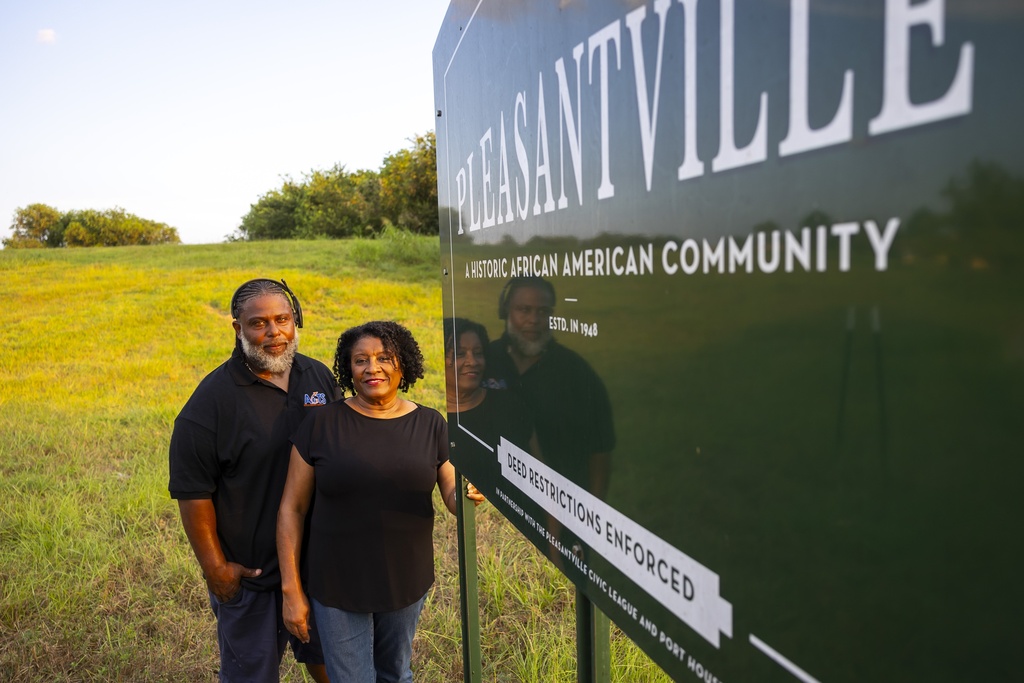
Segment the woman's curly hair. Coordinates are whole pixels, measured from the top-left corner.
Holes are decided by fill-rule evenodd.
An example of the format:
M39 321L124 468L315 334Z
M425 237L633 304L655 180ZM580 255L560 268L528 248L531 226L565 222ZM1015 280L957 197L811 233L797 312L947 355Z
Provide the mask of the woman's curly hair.
M396 322L390 321L373 321L349 329L342 333L338 340L334 359L333 372L343 396L351 391L355 396L351 367L352 349L357 342L366 337L374 337L380 339L385 350L394 355L402 375L399 389L405 393L416 381L424 376L423 356L417 342L408 329Z
M483 347L486 349L489 344L489 337L486 328L481 324L465 318L444 318L443 321L444 352L446 356L450 353L455 355L458 338L467 333L473 333L477 335Z

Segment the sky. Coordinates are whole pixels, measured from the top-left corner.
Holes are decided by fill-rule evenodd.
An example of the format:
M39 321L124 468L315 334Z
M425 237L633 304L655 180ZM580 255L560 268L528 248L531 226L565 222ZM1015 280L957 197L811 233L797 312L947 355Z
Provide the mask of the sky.
M297 180L310 171L342 164L349 170L379 169L386 155L410 146L410 137L434 129L432 52L449 0L401 0L361 2L354 0L93 0L1 0L0 5L0 238L8 236L16 209L38 202L60 210L121 208L135 215L174 226L185 244L223 242L262 194L280 187L285 175Z

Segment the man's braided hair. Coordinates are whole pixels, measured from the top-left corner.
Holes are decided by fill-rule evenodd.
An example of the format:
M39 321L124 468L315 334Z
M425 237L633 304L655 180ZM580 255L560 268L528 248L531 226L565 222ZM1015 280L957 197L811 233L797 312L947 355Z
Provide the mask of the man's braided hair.
M237 320L242 307L247 302L255 298L269 294L278 294L284 297L291 307L295 318L296 327L302 328L301 308L296 297L284 280L278 281L266 278L257 278L244 283L236 290L231 299L230 310L233 319Z

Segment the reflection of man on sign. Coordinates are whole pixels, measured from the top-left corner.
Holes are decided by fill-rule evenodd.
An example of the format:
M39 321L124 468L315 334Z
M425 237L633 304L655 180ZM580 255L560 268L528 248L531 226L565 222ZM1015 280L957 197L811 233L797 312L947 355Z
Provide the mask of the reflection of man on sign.
M548 324L555 305L555 292L550 282L538 277L516 277L507 282L499 297L498 316L507 322L504 334L487 348L486 383L490 388L518 390L532 412L542 460L599 497L607 491L610 451L616 445L610 404L605 387L588 363L578 354L554 341Z

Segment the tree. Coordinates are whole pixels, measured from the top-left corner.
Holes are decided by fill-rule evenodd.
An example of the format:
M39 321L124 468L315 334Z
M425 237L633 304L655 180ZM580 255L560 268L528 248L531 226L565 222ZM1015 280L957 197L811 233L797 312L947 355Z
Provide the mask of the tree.
M435 135L430 132L411 139L412 147L388 156L379 172L369 170L347 171L340 163L327 170L313 170L298 182L286 178L282 188L265 193L253 204L229 240L338 238L377 235L383 231L385 220L398 227L421 234L437 234L438 223Z
M394 224L419 234L437 234L439 229L436 164L436 140L433 131L411 138L413 146L386 157L380 173L381 191L381 205L384 216Z
M830 226L834 222L829 214L819 209L814 209L804 216L800 224L803 227L808 227L812 229L821 226Z
M314 171L306 177L304 199L297 212L296 237L309 238L324 236L334 238L361 236L378 232L381 226L379 197L380 193L380 183L378 175L374 171L363 170L348 174L340 164L327 171Z
M180 242L177 230L169 225L136 216L116 207L104 211L90 210L75 210L62 214L55 209L43 204L32 204L15 212L15 220L12 226L12 237L3 241L5 247L119 246L126 245L147 245Z
M72 247L146 245L172 243L181 243L176 229L166 224L139 217L120 208L116 207L105 211L89 210L70 211L62 217L64 246Z
M349 174L342 165L336 165L327 171L315 170L305 175L301 183L286 178L282 188L265 194L254 204L231 239L246 240L285 239L297 238L308 239L321 237L338 238L369 235L379 232L382 226L380 203L380 179L376 172L363 169Z
M303 186L295 183L286 177L281 189L268 192L261 196L244 217L237 231L237 239L246 240L289 239L296 237L297 212L304 198L305 191Z
M942 263L961 263L973 268L1000 266L1009 269L1019 268L1024 259L1020 246L1019 231L1024 222L1024 178L1017 176L998 164L976 160L969 164L962 175L951 178L941 190L942 197L948 201L949 209L944 211L923 207L910 215L901 231L911 238L915 255L931 256Z
M40 248L50 246L59 246L62 239L61 213L56 209L40 202L16 209L13 222L10 227L13 235L3 240L3 245L7 248Z
M963 233L1017 231L1024 222L1024 179L1015 176L998 164L975 160L967 167L965 180L952 178L943 189L942 194L950 203L951 207L946 220L952 228Z

